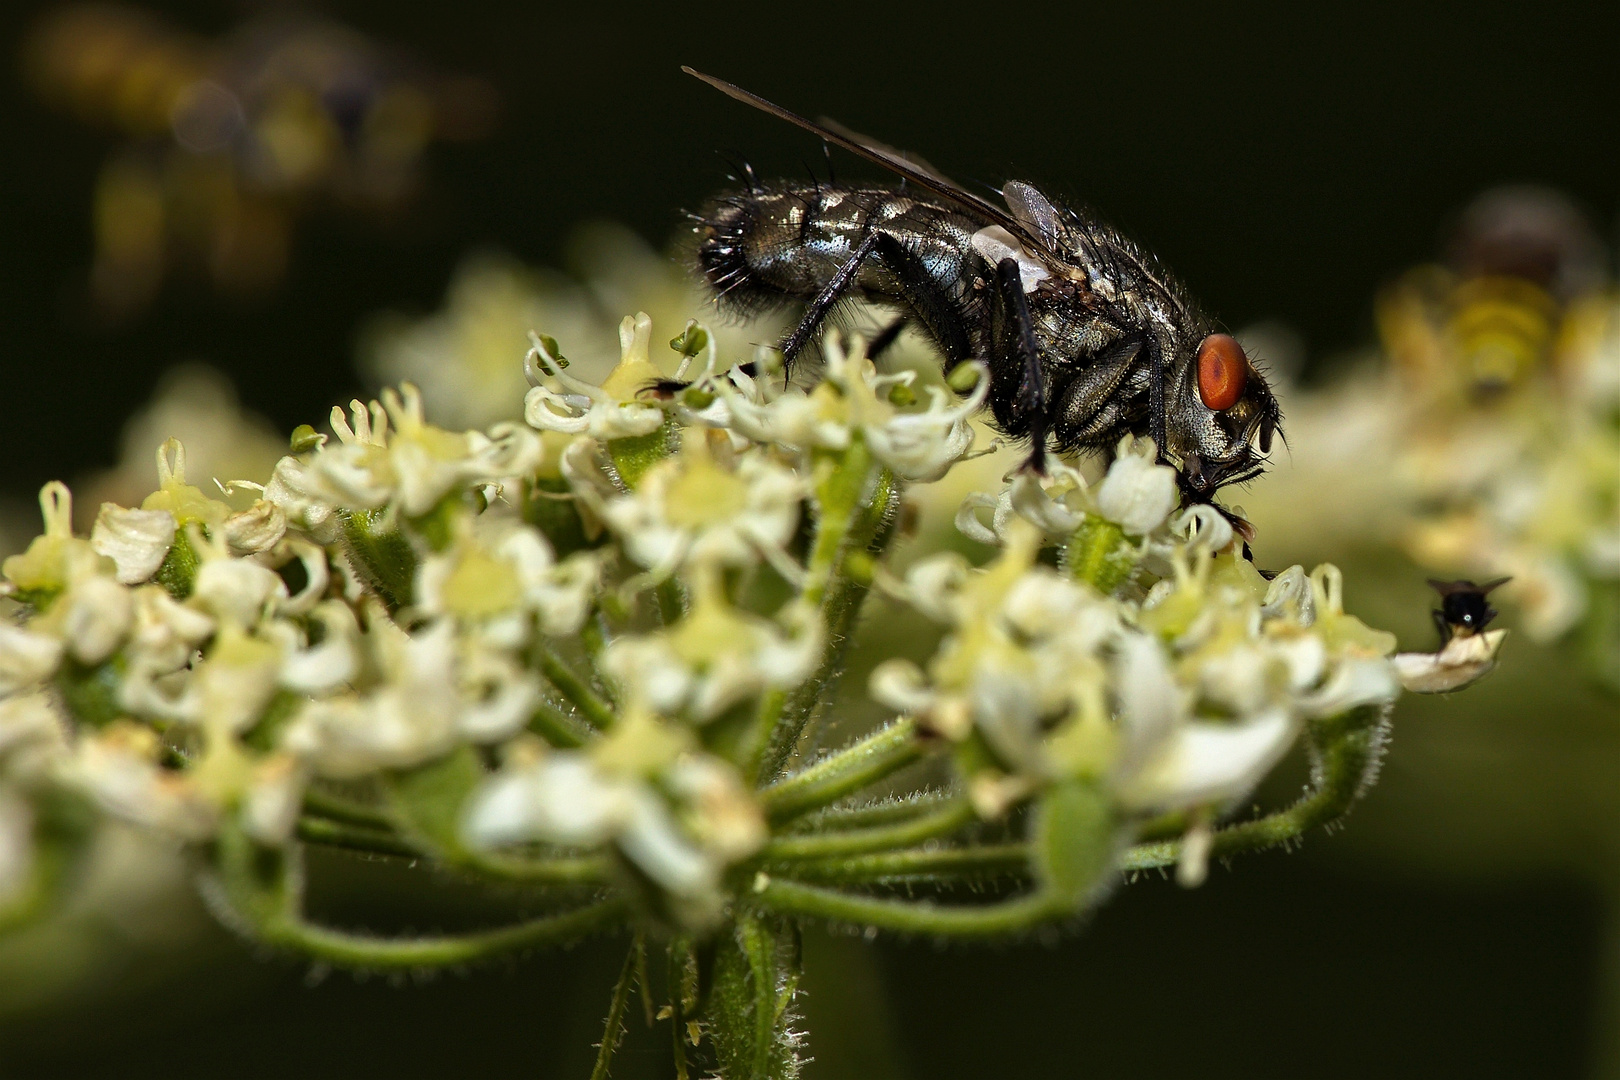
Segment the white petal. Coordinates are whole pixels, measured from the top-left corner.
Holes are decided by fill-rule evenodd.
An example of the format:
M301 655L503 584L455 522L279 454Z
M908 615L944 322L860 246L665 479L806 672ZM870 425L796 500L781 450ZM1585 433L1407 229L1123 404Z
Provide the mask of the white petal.
M287 595L285 582L273 571L250 560L222 557L206 559L198 570L192 598L192 602L219 618L230 619L245 627L257 623L272 600L285 599Z
M1262 610L1263 618L1292 618L1302 627L1308 628L1315 623L1314 593L1309 579L1302 566L1294 565L1279 573L1268 586Z
M1407 690L1418 693L1443 693L1463 688L1482 677L1495 667L1497 654L1508 631L1499 629L1464 637L1453 637L1439 653L1401 653L1394 656L1392 662L1402 684Z
M230 552L239 556L259 553L275 546L285 536L287 524L286 515L280 506L262 497L249 509L227 517L221 529Z
M68 605L62 627L69 652L83 664L92 666L100 663L117 650L132 627L134 617L132 596L128 588L109 578L97 576L85 579L73 587L59 602Z
M1349 657L1340 661L1325 685L1314 692L1300 697L1299 704L1303 716L1326 717L1339 715L1359 706L1392 702L1398 695L1397 668L1381 657Z
M1144 535L1151 532L1164 522L1178 499L1175 471L1169 467L1158 465L1133 452L1117 458L1096 491L1097 506L1104 517L1119 524L1127 534Z
M304 766L291 755L276 755L258 764L242 803L241 813L244 830L255 839L268 845L282 845L291 837L301 811L307 773Z
M103 503L92 531L91 544L95 552L115 560L118 582L129 585L147 581L157 572L172 545L177 526L174 516L167 510L127 509L109 502Z
M488 699L464 709L457 723L458 732L473 742L487 743L509 738L526 724L541 696L532 677L520 677L514 673L497 684L495 693Z
M1186 695L1174 679L1167 657L1156 639L1140 633L1130 633L1120 637L1114 672L1126 743L1121 764L1128 770L1172 734L1187 712Z
M672 893L689 897L700 896L714 890L718 884L718 869L701 850L681 833L663 802L648 791L636 789L627 822L618 842L627 856L652 878Z
M1175 809L1206 803L1229 801L1248 792L1285 753L1295 737L1296 726L1281 709L1237 725L1189 721L1138 773L1121 783L1121 798L1136 809Z
M49 693L41 692L0 699L0 756L14 756L27 746L35 746L59 748L65 746L64 735L66 724Z

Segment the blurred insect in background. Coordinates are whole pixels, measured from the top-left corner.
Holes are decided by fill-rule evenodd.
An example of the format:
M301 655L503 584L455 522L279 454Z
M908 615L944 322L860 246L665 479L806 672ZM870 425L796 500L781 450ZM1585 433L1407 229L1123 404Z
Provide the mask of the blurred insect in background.
M789 367L841 302L859 297L895 310L897 318L870 346L880 352L907 324L918 328L941 355L947 372L966 361L983 361L990 374L989 402L997 424L1009 437L1030 439L1029 467L1042 471L1049 438L1058 450L1111 452L1125 434L1152 435L1163 459L1176 466L1186 498L1209 503L1220 487L1259 476L1280 422L1280 410L1266 380L1237 343L1191 300L1179 282L1145 249L1088 214L1056 205L1032 185L1012 180L1000 190L1005 207L968 191L923 163L828 122L813 123L739 88L687 68L688 72L737 99L799 126L900 176L899 184L857 186L812 182L759 183L746 168L746 189L722 195L696 215L697 265L723 308L742 315L802 302L803 316L779 347Z
M1436 619L1444 638L1466 628L1452 615L1490 616L1484 593L1499 586L1520 627L1536 642L1574 638L1599 683L1620 692L1620 299L1606 273L1606 252L1586 220L1567 198L1546 189L1515 187L1487 191L1465 209L1446 249L1446 263L1410 270L1380 297L1376 314L1392 370L1388 396L1380 406L1395 493L1401 545L1416 562L1441 573L1508 579L1477 587L1463 581L1441 589L1445 601Z
M1559 356L1569 350L1564 339L1569 312L1604 284L1603 246L1580 211L1560 193L1535 187L1506 187L1485 192L1465 210L1447 246L1445 264L1421 266L1407 273L1379 297L1378 324L1388 355L1418 384L1440 388L1462 406L1485 404L1537 379L1556 376Z
M90 277L91 299L102 314L114 319L136 314L151 302L166 275L181 264L200 264L222 292L251 294L276 285L285 271L293 221L323 200L348 208L385 213L404 206L419 186L423 153L433 139L465 140L481 137L491 128L497 104L495 90L479 79L440 76L358 33L330 22L286 13L255 19L216 41L187 33L134 8L82 4L51 11L35 27L25 47L26 73L41 98L88 123L111 128L126 139L102 167L93 196L94 261Z

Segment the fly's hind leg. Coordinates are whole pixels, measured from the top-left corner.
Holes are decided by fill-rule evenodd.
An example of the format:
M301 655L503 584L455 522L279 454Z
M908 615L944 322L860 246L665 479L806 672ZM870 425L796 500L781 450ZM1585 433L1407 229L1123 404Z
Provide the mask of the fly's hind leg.
M821 290L809 303L798 325L782 342L779 349L784 359L784 365L789 371L796 356L816 333L831 310L842 300L853 284L863 264L877 250L884 234L874 229L865 236L847 261L838 269Z
M1029 424L1031 451L1024 468L1038 474L1044 474L1047 435L1050 418L1045 384L1039 361L1039 352L1027 299L1022 283L1019 265L1015 259L1005 258L996 265L996 283L1003 321L1002 335L1011 357L1017 361L1020 380L1014 403Z

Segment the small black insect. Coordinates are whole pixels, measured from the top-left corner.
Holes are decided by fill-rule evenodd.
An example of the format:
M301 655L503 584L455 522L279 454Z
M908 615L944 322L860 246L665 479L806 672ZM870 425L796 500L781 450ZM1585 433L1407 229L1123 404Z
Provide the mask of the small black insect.
M1442 648L1454 638L1467 637L1479 633L1499 613L1488 605L1487 594L1512 579L1501 578L1480 585L1468 580L1449 581L1427 580L1441 597L1441 607L1432 612Z
M743 315L796 302L804 303L803 317L779 345L789 366L842 299L855 296L895 309L899 317L871 346L885 347L907 323L916 326L941 354L947 371L966 360L983 361L990 374L989 402L998 427L1007 435L1031 440L1028 467L1042 472L1049 439L1059 451L1111 451L1125 433L1153 436L1162 460L1177 467L1185 498L1208 503L1219 487L1259 476L1281 419L1277 400L1239 344L1189 299L1181 285L1144 248L1087 214L1058 206L1030 184L1012 180L1001 189L1005 208L962 188L925 164L834 125L814 123L724 81L683 68L730 96L788 121L899 175L897 186L854 186L806 182L763 185L745 168L747 189L720 196L696 215L697 265L723 308Z

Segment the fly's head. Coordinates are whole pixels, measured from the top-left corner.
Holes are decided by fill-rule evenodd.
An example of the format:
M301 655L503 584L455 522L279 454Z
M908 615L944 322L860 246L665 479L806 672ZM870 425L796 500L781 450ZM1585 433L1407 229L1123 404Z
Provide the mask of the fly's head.
M1267 383L1235 338L1225 333L1212 332L1193 337L1170 367L1173 383L1167 390L1166 439L1171 456L1180 459L1183 491L1194 501L1209 502L1221 486L1250 480L1264 470L1265 458L1280 427L1281 415L1277 400Z

